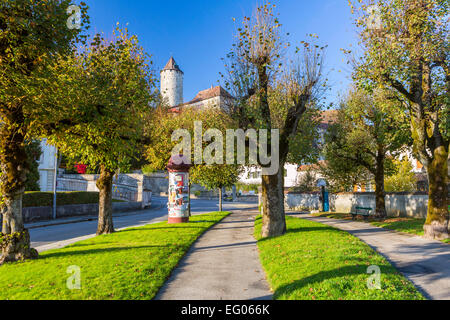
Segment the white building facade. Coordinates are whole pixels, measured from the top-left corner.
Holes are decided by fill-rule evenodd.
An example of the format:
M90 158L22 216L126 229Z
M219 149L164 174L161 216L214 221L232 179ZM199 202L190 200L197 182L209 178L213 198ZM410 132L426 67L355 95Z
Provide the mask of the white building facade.
M55 168L57 164L57 150L54 146L47 144L47 140L43 139L41 142L41 150L42 152L39 161L39 167L38 165L39 175L40 179L39 180L40 191L45 192L50 192L54 190Z

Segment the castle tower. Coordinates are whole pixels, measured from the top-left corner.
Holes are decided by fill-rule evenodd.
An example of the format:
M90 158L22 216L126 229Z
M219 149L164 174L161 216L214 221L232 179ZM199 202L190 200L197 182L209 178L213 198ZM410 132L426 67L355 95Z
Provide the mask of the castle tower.
M177 106L183 103L183 78L184 74L176 63L172 56L164 68L161 72L161 93L163 97L167 98L171 107Z

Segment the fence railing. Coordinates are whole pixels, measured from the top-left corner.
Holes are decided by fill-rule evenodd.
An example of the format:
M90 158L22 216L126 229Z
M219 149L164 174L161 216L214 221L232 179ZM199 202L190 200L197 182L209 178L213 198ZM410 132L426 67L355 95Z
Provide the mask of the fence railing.
M120 175L114 179L112 191L113 199L131 202L143 202L143 207L148 206L151 202L151 191L149 185L148 178L143 175ZM57 191L67 192L76 191L98 192L99 191L96 185L96 179L98 179L98 175L62 175L57 177Z

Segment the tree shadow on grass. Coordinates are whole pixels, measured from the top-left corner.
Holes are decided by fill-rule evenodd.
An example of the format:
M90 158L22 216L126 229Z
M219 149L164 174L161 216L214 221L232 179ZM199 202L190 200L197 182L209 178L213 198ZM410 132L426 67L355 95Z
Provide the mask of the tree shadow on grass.
M365 281L371 276L367 272L367 266L357 265L354 265L326 271L322 271L313 275L300 279L288 284L283 285L276 289L274 293L274 299L277 299L283 295L289 296L293 294L295 291L300 290L305 287L310 288L315 284L323 282L330 279L340 278L344 277L364 275L365 276L363 286L367 285ZM389 268L384 266L380 266L382 274L399 274L393 268ZM352 290L349 286L348 290Z
M163 227L150 227L146 229L130 229L119 231L122 233L141 232L143 231L150 232L153 230L173 230L175 231L179 229L205 229L205 227L196 226L180 225L181 226Z
M172 247L174 248L178 248L178 246L170 245L147 245L143 246L134 246L124 247L102 248L96 249L76 250L57 252L50 253L39 256L39 260L46 260L52 258L59 258L73 256L97 254L110 253L124 251L134 250L139 249L162 248L168 248ZM70 249L77 247L67 248Z
M291 228L287 230L286 234L296 233L301 232L310 232L321 231L319 232L326 231L341 232L341 231L335 228L331 227L301 227L297 228Z
M280 236L270 237L259 239L258 242L262 242L274 239L295 233L304 232L317 232L317 231L321 232L325 231L330 232L343 232L339 230L332 227L328 227L324 226L326 227L306 227L292 228L288 229L286 233Z
M377 223L381 224L380 225L380 227L396 230L402 231L403 230L408 230L416 232L419 234L423 234L423 226L424 222L422 221L417 221L419 222L413 221L396 221L394 222L382 221Z

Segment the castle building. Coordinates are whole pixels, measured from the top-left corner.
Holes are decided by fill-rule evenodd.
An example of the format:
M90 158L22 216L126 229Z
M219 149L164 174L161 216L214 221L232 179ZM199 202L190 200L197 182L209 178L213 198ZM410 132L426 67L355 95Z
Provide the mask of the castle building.
M218 107L227 111L233 96L220 86L212 86L208 89L200 91L193 99L186 103L183 103L183 81L184 74L177 63L175 61L173 57L171 57L164 68L161 71L161 93L168 103L171 108L171 112L177 113L183 108L192 108L201 109L207 107Z
M183 104L183 80L184 74L183 72L176 63L173 57L171 57L164 68L160 71L161 81L161 93L163 97L167 99L170 107L174 107Z

